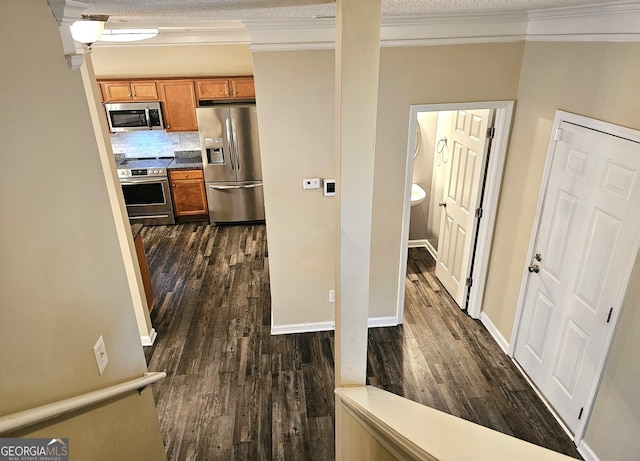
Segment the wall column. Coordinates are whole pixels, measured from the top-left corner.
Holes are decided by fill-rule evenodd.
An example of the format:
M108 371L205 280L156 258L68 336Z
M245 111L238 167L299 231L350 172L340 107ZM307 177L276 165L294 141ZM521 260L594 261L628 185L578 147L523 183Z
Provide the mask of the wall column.
M379 49L381 4L380 0L337 0L336 5L336 145L337 197L339 201L336 283L336 364L335 371L337 387L364 385L366 379L367 327L369 296L370 253L374 162L379 70Z

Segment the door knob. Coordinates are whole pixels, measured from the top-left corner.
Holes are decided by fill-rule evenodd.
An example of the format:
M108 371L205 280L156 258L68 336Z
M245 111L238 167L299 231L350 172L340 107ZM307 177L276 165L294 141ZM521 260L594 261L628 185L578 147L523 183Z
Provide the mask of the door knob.
M438 205L442 207L445 207L446 209L446 202L439 202L439 203Z
M540 253L536 253L534 257L535 260L539 262L542 260L542 255Z
M539 265L535 264L531 264L528 268L528 271L531 273L539 273L540 270Z

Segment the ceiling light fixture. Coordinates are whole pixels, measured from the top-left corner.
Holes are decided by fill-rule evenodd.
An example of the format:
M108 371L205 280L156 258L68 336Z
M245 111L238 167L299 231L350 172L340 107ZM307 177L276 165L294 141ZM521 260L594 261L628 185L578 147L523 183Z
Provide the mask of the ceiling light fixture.
M73 39L78 42L86 44L89 46L100 38L103 32L105 23L109 17L108 15L82 15L81 19L73 23L70 28Z
M153 28L151 29L116 29L104 30L100 39L100 41L115 42L129 42L149 39L155 37L158 33L158 28Z

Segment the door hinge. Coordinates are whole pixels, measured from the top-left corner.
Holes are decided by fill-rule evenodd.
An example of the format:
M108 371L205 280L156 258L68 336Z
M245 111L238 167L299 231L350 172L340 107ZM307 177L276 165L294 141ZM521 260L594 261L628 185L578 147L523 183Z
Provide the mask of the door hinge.
M578 420L580 420L582 416L584 408L581 408L578 416Z
M466 279L466 286L467 286L471 287L472 285L472 278L470 277Z
M557 142L562 140L563 134L563 129L561 128L557 128L554 135L554 141Z
M611 307L609 312L608 315L606 323L610 323L611 317L612 317L613 307Z
M477 218L481 218L483 214L483 209L481 208L477 208L475 212L475 217Z
M495 135L495 128L493 127L491 127L487 129L486 139L493 139Z

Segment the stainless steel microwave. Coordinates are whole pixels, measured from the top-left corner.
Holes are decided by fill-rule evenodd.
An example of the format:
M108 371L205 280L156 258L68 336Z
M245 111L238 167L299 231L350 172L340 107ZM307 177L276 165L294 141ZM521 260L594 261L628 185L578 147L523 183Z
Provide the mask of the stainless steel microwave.
M145 103L139 102L132 102L130 103L108 103L104 105L106 112L109 125L110 131L114 132L118 132L140 130L164 130L163 116L160 102L149 102Z

